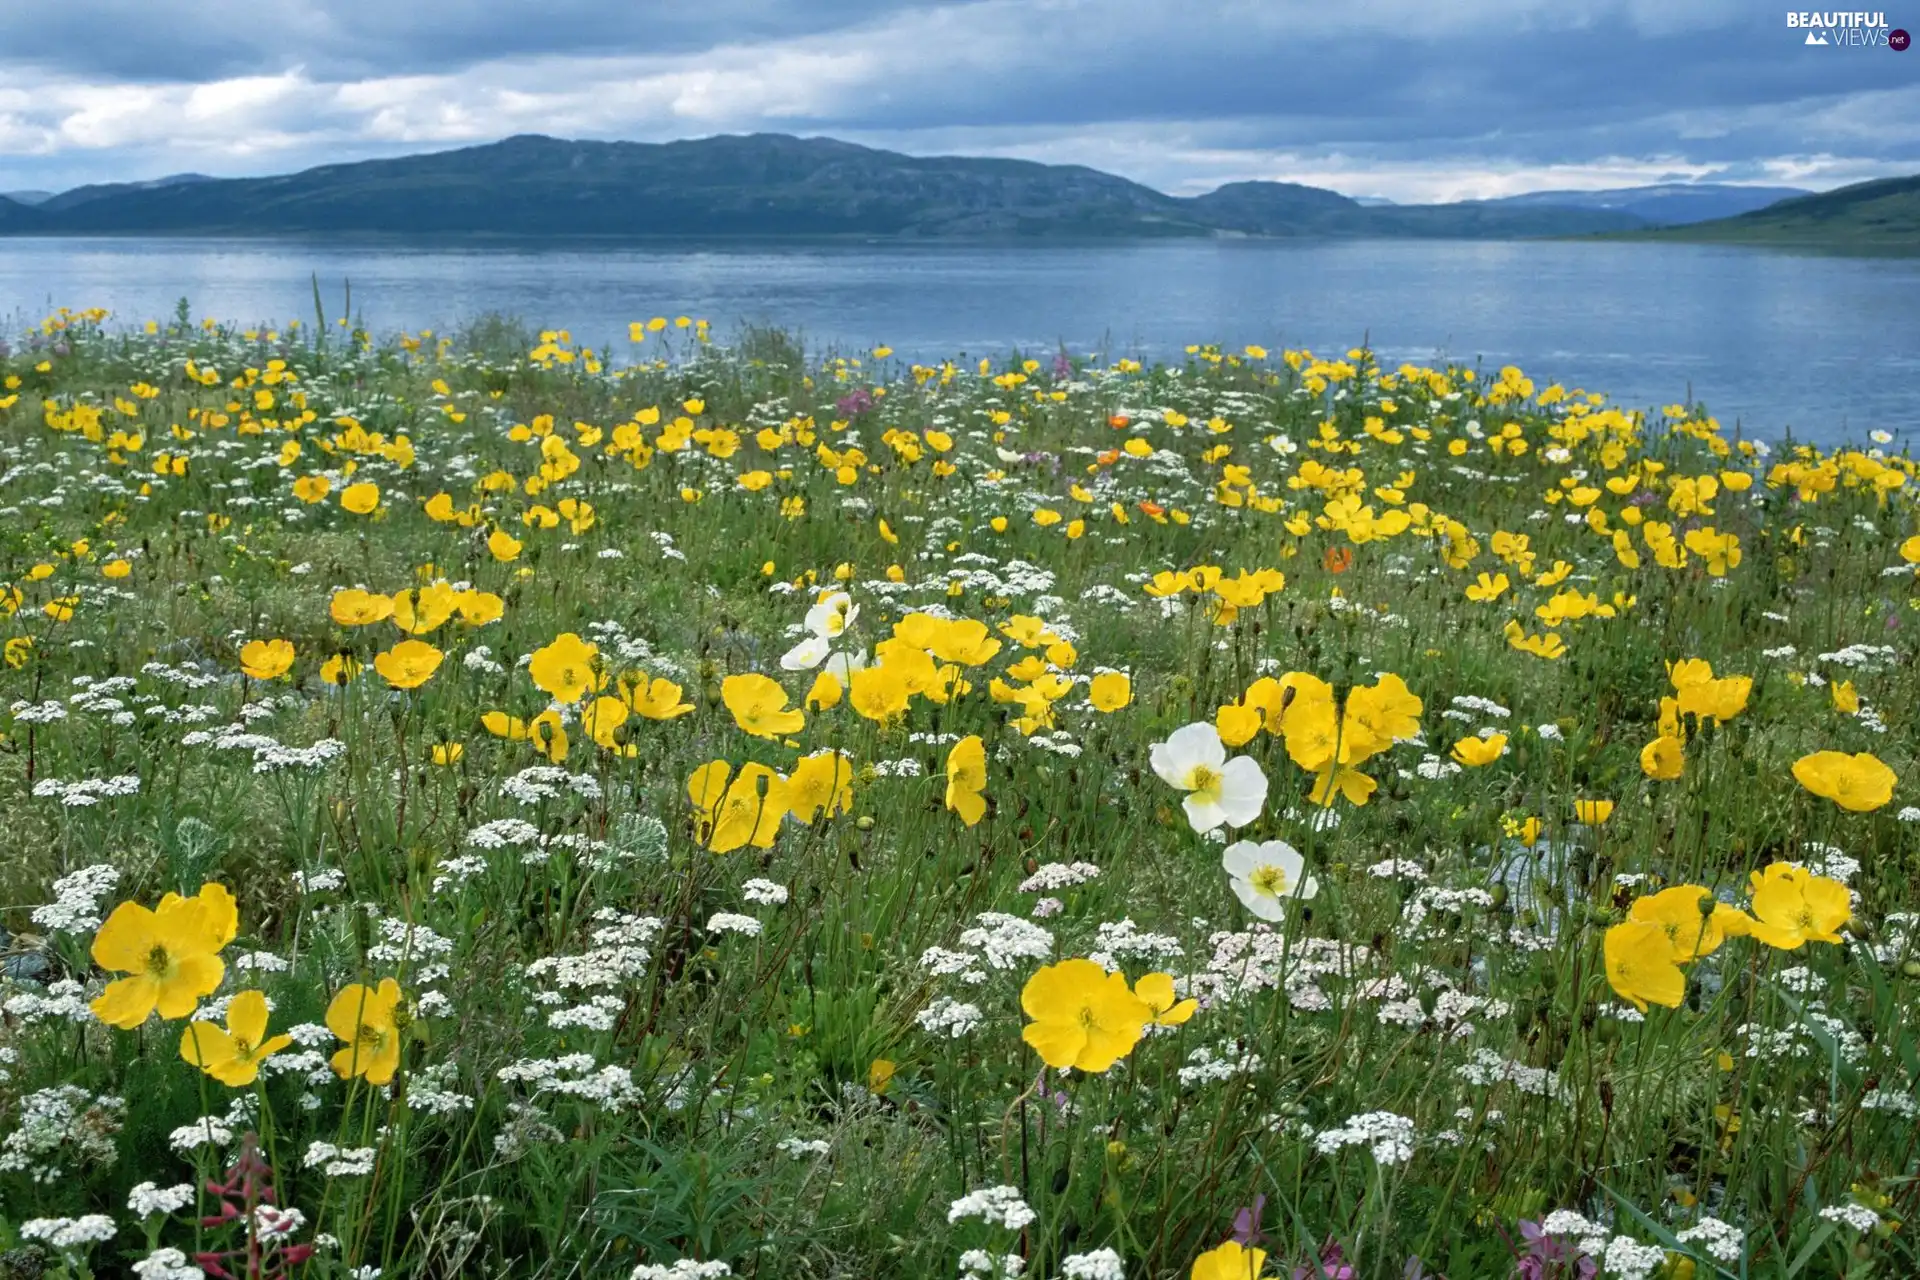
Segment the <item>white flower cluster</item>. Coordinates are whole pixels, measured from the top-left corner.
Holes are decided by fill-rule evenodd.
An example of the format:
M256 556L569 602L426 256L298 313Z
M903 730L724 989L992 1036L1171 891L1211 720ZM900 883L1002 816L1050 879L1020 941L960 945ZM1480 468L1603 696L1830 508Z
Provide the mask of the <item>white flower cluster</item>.
M787 887L763 878L753 878L744 882L741 887L743 897L749 902L758 905L783 905L789 901L789 891Z
M115 1095L94 1095L79 1086L65 1085L34 1092L20 1099L15 1127L0 1143L0 1172L24 1173L35 1183L47 1184L84 1165L108 1166L115 1162L118 1152L115 1140L125 1112L125 1100Z
M728 1263L717 1261L699 1261L682 1259L670 1264L640 1264L630 1273L629 1280L718 1280L733 1274Z
M1738 1264L1744 1252L1744 1235L1739 1229L1717 1218L1707 1216L1700 1219L1695 1226L1681 1230L1676 1237L1682 1244L1698 1244L1716 1261L1727 1264Z
M1126 1280L1122 1257L1110 1248L1103 1248L1087 1253L1066 1255L1061 1261L1063 1280Z
M927 1032L953 1039L962 1038L978 1027L983 1019L982 1011L976 1006L941 995L916 1015L916 1021Z
M179 1211L195 1201L195 1190L192 1184L183 1183L162 1189L149 1180L136 1185L129 1193L128 1207L137 1217L144 1218L157 1214L171 1214Z
M501 792L521 804L530 806L556 799L569 792L583 799L596 800L601 799L601 789L597 780L590 775L570 773L564 769L553 766L531 766L499 784Z
M810 1140L797 1137L788 1137L779 1141L776 1145L778 1149L796 1161L814 1157L826 1156L831 1148L827 1141L816 1139Z
M1053 935L1047 930L1019 917L997 912L984 912L977 915L975 925L959 934L960 945L977 950L989 967L1002 970L1013 968L1021 960L1045 960L1052 955Z
M637 1102L640 1096L628 1068L614 1065L599 1067L590 1053L576 1053L553 1059L523 1059L498 1070L495 1077L504 1082L522 1082L532 1084L534 1094L550 1092L582 1099L611 1111L620 1111Z
M150 1254L143 1260L133 1264L132 1271L137 1280L204 1280L204 1271L188 1262L186 1256L179 1249L164 1246Z
M1020 883L1018 890L1024 893L1054 892L1088 883L1102 875L1099 866L1085 862L1042 864L1035 872Z
M114 891L121 874L111 865L102 863L84 867L55 881L53 887L54 901L34 909L30 916L34 923L56 932L86 933L97 929L101 922L100 902Z
M1870 1208L1850 1201L1844 1204L1832 1205L1822 1208L1819 1215L1822 1219L1842 1224L1857 1232L1864 1233L1872 1231L1881 1224L1880 1215Z
M138 794L141 779L136 775L128 774L104 779L84 779L68 782L53 778L43 778L35 782L31 793L37 798L58 798L64 807L93 807L103 800Z
M1017 1231L1036 1221L1037 1215L1026 1203L1016 1187L1002 1185L974 1191L952 1202L946 1218L951 1224L970 1218L978 1218L990 1224Z
M754 917L736 913L718 912L710 917L706 925L707 932L720 934L737 933L750 937L758 937L764 928L760 920Z
M1144 960L1153 961L1178 959L1184 956L1184 948L1178 939L1168 935L1142 932L1130 918L1114 923L1103 922L1098 927L1096 944L1089 957L1110 971L1121 968L1120 960Z
M374 1148L343 1148L324 1141L313 1141L303 1156L303 1168L321 1168L327 1177L365 1176L372 1172L378 1151Z
M1381 1111L1352 1116L1340 1127L1320 1132L1314 1141L1316 1152L1329 1156L1348 1146L1368 1146L1377 1163L1384 1165L1403 1164L1412 1157L1415 1132L1412 1120L1394 1113Z
M1022 1256L1010 1253L997 1257L985 1250L972 1249L963 1252L958 1261L958 1271L960 1276L969 1280L974 1277L996 1277L1000 1280L1013 1280L1022 1275L1027 1261Z
M57 1250L70 1250L108 1241L117 1233L117 1224L108 1215L90 1214L75 1219L59 1218L39 1218L26 1220L18 1227L21 1238L44 1241Z
M1183 1086L1192 1087L1199 1084L1225 1081L1237 1075L1248 1074L1258 1070L1263 1064L1262 1058L1250 1051L1237 1053L1225 1049L1218 1055L1206 1046L1199 1046L1189 1053L1185 1065L1178 1069L1177 1076Z

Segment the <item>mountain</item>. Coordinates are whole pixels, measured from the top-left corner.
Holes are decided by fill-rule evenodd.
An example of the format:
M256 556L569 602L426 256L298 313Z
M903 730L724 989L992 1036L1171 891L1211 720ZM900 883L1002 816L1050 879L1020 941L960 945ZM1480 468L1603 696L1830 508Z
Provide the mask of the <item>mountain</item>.
M1402 205L1281 181L1234 182L1200 196L1176 197L1096 169L1009 159L910 156L830 139L756 133L657 144L569 141L531 134L453 151L322 166L293 174L227 180L186 173L150 181L91 185L0 209L0 234L246 234L338 233L724 237L851 236L895 238L1155 238L1192 236L1498 238L1547 237L1627 232L1747 210L1788 190L1676 184L1608 192L1556 192L1438 205Z
M1627 213L1654 225L1679 225L1739 215L1787 199L1811 194L1803 188L1703 184L1671 183L1638 187L1589 191L1547 190L1477 202L1504 207L1550 207L1610 210Z
M53 192L41 190L18 190L12 191L0 192L0 198L8 199L20 204L32 206L43 203L53 197Z
M188 184L218 181L206 175L184 173L140 182L88 185L45 197L37 203L50 212L58 212L97 199L117 197L131 193L154 190Z
M1643 233L1668 239L1920 252L1920 175L1874 180L1788 200L1739 216Z
M1154 236L1210 234L1176 199L1095 169L1011 160L905 156L828 139L762 134L656 144L576 142L531 135L449 152L325 166L286 176L205 181L134 190L99 189L48 202L62 230L78 232L355 232L724 236L852 234L887 236Z
M1280 182L1235 182L1203 196L1179 198L1095 169L1006 159L908 156L829 139L760 134L652 144L565 141L532 134L454 151L333 165L265 178L213 179L197 176L83 187L50 198L35 210L43 218L0 218L0 232L247 234L320 233L684 236L858 235L880 237L1083 238L1213 236L1493 236L1573 234L1643 225L1629 214L1601 210L1493 209L1476 206L1371 206L1319 188Z
M12 232L28 233L49 230L48 219L37 208L6 196L0 196L0 235Z

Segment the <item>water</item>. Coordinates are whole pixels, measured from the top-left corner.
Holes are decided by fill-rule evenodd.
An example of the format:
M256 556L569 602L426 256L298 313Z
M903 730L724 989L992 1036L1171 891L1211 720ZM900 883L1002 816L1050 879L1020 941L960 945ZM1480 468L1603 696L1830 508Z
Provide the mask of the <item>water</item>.
M350 280L355 311L376 331L446 329L486 311L503 311L624 353L628 321L658 314L708 317L722 336L739 321L799 329L812 348L856 352L883 342L910 359L1028 350L1176 358L1189 342L1307 347L1335 354L1368 338L1385 361L1516 363L1536 379L1607 392L1629 407L1658 406L1695 395L1724 422L1762 437L1860 441L1874 428L1920 437L1920 259L1796 255L1742 247L1606 243L1353 241L1124 243L1071 246L904 245L895 243L660 245L56 237L0 239L0 312L35 320L51 305L110 307L122 322L168 315L184 294L196 315L252 323L312 317L311 276L317 271L333 314Z

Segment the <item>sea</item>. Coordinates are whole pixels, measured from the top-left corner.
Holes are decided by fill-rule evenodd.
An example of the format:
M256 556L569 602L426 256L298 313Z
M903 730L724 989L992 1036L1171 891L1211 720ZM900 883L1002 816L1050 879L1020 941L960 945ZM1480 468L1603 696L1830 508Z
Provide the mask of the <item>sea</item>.
M330 320L347 308L374 333L450 332L489 314L509 315L629 360L628 323L657 315L705 317L722 343L748 325L777 325L798 335L812 354L860 355L881 344L917 361L1011 353L1180 362L1191 344L1341 352L1365 344L1385 363L1517 365L1537 382L1603 392L1626 408L1698 401L1727 428L1764 441L1861 442L1891 432L1897 449L1920 437L1920 257L1870 257L1729 246L1599 241L1225 240L1024 244L861 242L607 242L492 240L0 237L0 332L21 330L55 307L107 307L118 325L170 316L182 298L193 315L254 326L315 318L314 282Z

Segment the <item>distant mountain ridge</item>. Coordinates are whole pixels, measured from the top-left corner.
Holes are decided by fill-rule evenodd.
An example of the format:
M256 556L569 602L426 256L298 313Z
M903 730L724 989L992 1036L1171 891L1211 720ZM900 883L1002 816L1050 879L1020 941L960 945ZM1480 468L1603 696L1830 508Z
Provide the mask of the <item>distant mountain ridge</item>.
M1692 225L1652 229L1642 234L1665 239L1920 252L1920 175L1874 180L1795 198L1729 218Z
M851 236L896 238L1445 237L1486 238L1545 237L1642 230L1660 220L1645 210L1668 210L1668 221L1725 212L1729 201L1764 199L1744 188L1679 185L1605 193L1549 193L1437 206L1361 201L1322 188L1275 181L1234 182L1199 196L1177 197L1093 168L997 158L915 157L831 139L755 133L656 144L570 141L530 134L452 151L321 166L292 174L225 180L188 173L151 181L84 186L30 203L0 197L0 234L280 234L339 233L718 237Z

